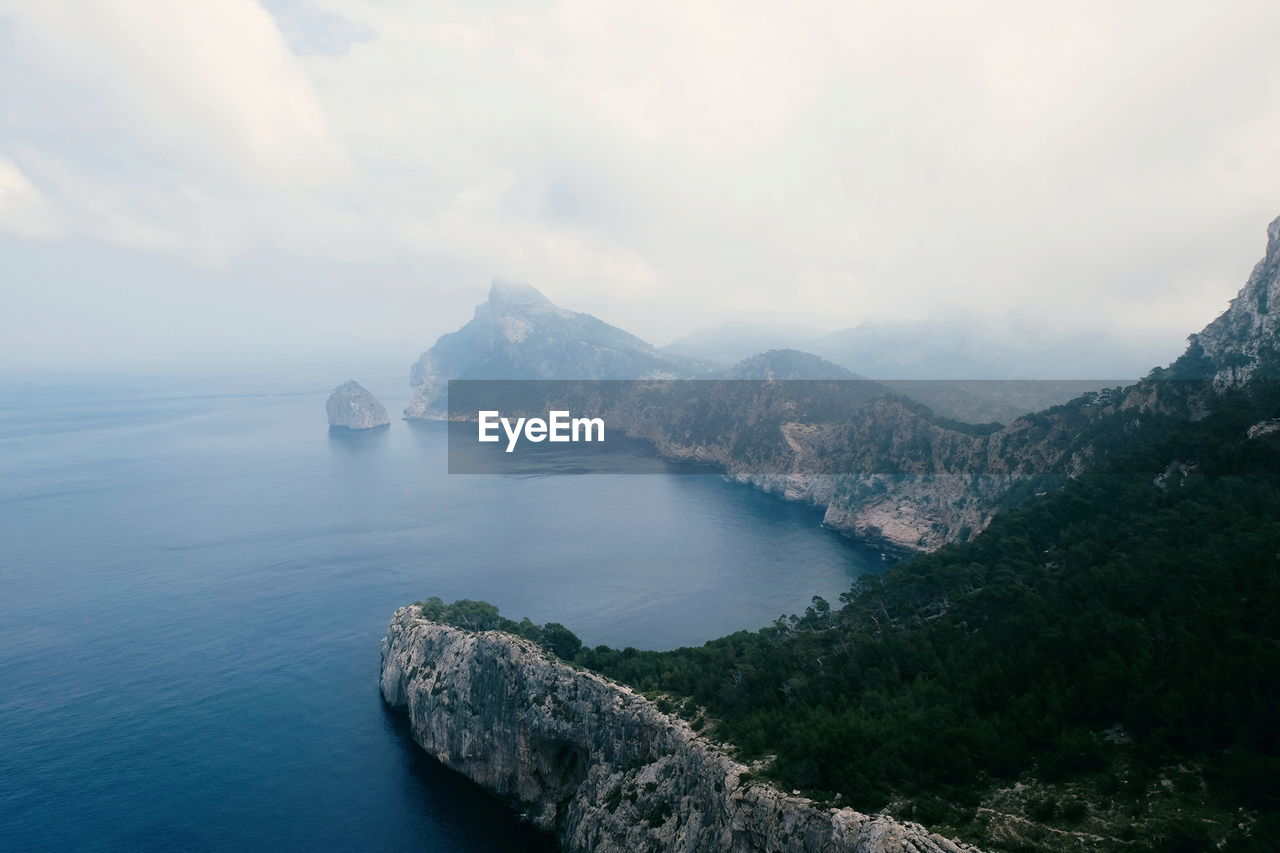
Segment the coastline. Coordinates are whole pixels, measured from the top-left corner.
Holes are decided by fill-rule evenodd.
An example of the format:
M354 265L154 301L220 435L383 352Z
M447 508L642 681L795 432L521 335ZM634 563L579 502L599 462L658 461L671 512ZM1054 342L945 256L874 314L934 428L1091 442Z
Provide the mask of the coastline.
M750 770L680 718L663 712L649 699L600 675L565 664L528 640L498 631L473 632L429 621L410 605L397 610L382 641L381 692L388 705L408 713L413 740L430 755L528 815L533 825L558 837L565 851L710 851L810 853L835 849L872 853L973 853L974 848L933 834L920 825L823 805L749 777Z

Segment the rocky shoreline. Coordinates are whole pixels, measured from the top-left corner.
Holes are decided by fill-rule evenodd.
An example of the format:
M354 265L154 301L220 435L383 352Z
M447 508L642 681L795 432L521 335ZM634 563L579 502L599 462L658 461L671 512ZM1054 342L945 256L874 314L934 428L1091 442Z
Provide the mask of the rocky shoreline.
M381 692L388 705L407 711L414 740L427 753L527 814L536 827L556 834L566 852L637 853L667 851L746 853L827 853L974 853L971 847L884 815L866 815L849 808L831 808L749 778L749 769L682 721L627 687L562 662L528 640L497 631L473 632L429 621L413 606L397 609L382 645Z

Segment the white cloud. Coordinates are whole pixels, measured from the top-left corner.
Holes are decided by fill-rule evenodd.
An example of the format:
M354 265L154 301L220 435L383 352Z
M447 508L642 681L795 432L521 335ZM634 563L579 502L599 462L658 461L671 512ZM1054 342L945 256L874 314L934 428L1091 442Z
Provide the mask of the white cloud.
M1280 175L1274 168L1280 137L1280 8L1268 1L1030 4L1001 0L961 4L654 0L643 5L561 0L529 3L386 0L280 0L182 4L156 0L0 1L0 95L13 107L0 122L0 148L13 158L0 182L62 231L246 275L258 249L336 261L327 282L260 271L269 286L294 289L373 285L338 278L371 263L385 270L376 285L413 308L396 312L385 335L428 339L463 317L491 272L531 280L563 302L661 338L730 318L845 325L870 317L917 317L957 308L1081 327L1100 323L1179 339L1222 308L1259 250L1262 225L1280 210Z
M39 239L51 236L58 230L54 214L44 194L35 187L12 160L0 155L0 230L23 237Z
M337 147L328 130L324 110L269 13L252 0L222 0L215 4L170 3L165 0L46 0L40 3L9 3L9 13L18 24L15 42L27 60L67 87L65 97L93 98L106 132L126 132L146 154L169 159L169 165L208 169L225 179L291 188L323 179L338 157Z

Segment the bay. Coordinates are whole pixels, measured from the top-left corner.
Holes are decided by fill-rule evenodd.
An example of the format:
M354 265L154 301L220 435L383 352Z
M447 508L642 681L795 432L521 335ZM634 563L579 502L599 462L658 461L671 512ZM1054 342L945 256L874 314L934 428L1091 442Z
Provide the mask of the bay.
M444 426L401 422L371 433L330 433L323 418L328 382L227 378L219 382L6 387L0 420L0 847L7 850L526 850L540 841L498 802L424 756L408 739L402 718L384 709L377 691L378 644L395 607L430 596L489 599L510 617L563 622L590 644L666 648L697 643L802 610L816 593L833 601L859 574L883 568L883 557L820 528L817 512L708 475L448 476ZM402 377L364 381L396 413L409 396Z

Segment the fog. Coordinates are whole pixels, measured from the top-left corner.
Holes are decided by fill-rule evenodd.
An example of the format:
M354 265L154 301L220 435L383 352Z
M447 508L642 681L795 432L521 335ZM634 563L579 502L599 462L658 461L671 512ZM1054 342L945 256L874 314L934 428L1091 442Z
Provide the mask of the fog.
M0 369L5 375L345 363L399 370L440 334L466 322L493 274L531 282L562 306L590 312L659 344L723 323L775 324L832 330L863 323L976 317L998 334L1125 339L1162 358L1226 306L1263 250L1265 224L1280 212L1280 6L1273 2L879 3L648 2L420 3L403 0L227 0L205 5L151 0L0 0Z

